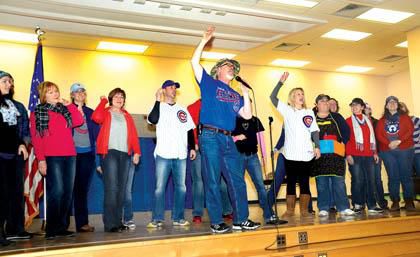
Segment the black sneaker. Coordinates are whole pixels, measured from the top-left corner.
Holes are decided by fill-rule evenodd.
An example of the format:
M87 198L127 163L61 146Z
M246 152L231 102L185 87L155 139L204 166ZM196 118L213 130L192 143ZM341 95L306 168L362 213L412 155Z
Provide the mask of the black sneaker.
M123 231L129 230L129 226L127 225L122 224L120 227L120 230Z
M225 233L229 231L230 231L231 228L225 223L219 223L221 224L211 225L210 228L213 233Z
M363 209L361 208L354 208L352 209L354 213L358 215L362 213Z
M288 223L288 221L279 219L277 216L273 215L272 215L269 220L265 221L266 225L280 225Z
M368 211L369 214L374 214L383 213L384 211L385 210L379 207L374 207L376 208L370 209Z
M258 222L253 222L253 221L249 219L239 224L233 224L232 229L235 230L254 230L258 228L261 224Z
M333 214L337 213L337 209L335 207L331 207L329 210L329 213Z
M117 233L121 233L122 232L121 227L114 227L110 229L105 232Z
M32 234L25 231L19 233L18 234L8 235L6 237L7 240L27 240L32 238L33 236Z
M56 235L51 233L46 233L45 235L45 239L48 240L52 240L56 238Z
M75 233L71 231L65 230L63 231L58 232L57 231L56 236L63 237L74 237L75 235Z

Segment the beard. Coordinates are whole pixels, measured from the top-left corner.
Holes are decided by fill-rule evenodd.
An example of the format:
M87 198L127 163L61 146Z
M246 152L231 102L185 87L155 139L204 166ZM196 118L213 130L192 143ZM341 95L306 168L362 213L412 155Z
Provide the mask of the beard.
M234 78L235 77L231 74L226 74L226 78L229 80L233 80Z

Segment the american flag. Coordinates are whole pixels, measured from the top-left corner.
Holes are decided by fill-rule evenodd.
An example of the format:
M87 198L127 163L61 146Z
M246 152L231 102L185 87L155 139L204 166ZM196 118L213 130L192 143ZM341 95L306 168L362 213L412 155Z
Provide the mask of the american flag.
M25 180L24 184L25 204L25 226L26 228L30 226L34 217L36 217L39 213L39 201L43 194L43 180L41 175L38 171L38 162L35 157L33 147L30 145L28 150L30 154L25 166ZM38 103L39 97L37 88L40 83L44 81L43 66L42 45L43 44L39 43L37 49L35 61L34 71L31 84L31 88L28 107L29 111L32 112L36 109L35 108Z

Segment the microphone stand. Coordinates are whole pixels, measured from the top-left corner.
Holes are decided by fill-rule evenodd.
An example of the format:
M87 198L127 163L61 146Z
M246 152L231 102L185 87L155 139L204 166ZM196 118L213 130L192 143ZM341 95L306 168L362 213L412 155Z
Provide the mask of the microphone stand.
M276 196L276 181L275 177L274 160L274 152L272 134L272 125L273 119L270 115L269 118L269 127L270 141L270 145L271 163L272 172L273 180L272 178L273 183L274 191L273 189L274 205L274 209L276 217L278 217L277 201Z

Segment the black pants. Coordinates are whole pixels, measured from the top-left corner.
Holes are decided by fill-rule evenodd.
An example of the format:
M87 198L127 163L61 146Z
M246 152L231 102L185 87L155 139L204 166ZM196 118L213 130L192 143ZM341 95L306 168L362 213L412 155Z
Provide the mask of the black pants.
M16 159L4 159L0 157L0 203L3 205L0 209L0 238L4 233L4 227L5 223L8 218L10 210L12 193L15 186L14 182L16 171Z
M300 194L310 194L309 179L311 172L312 165L312 161L304 162L306 161L292 161L286 159L285 163L287 179L287 195L296 195L296 183L299 183L300 190Z
M25 162L22 156L18 156L16 161L16 165L15 172L9 176L12 181L10 185L9 206L9 212L7 217L6 232L7 234L14 235L20 233L24 231L24 225L25 219L24 214L25 210L24 199L24 182Z

